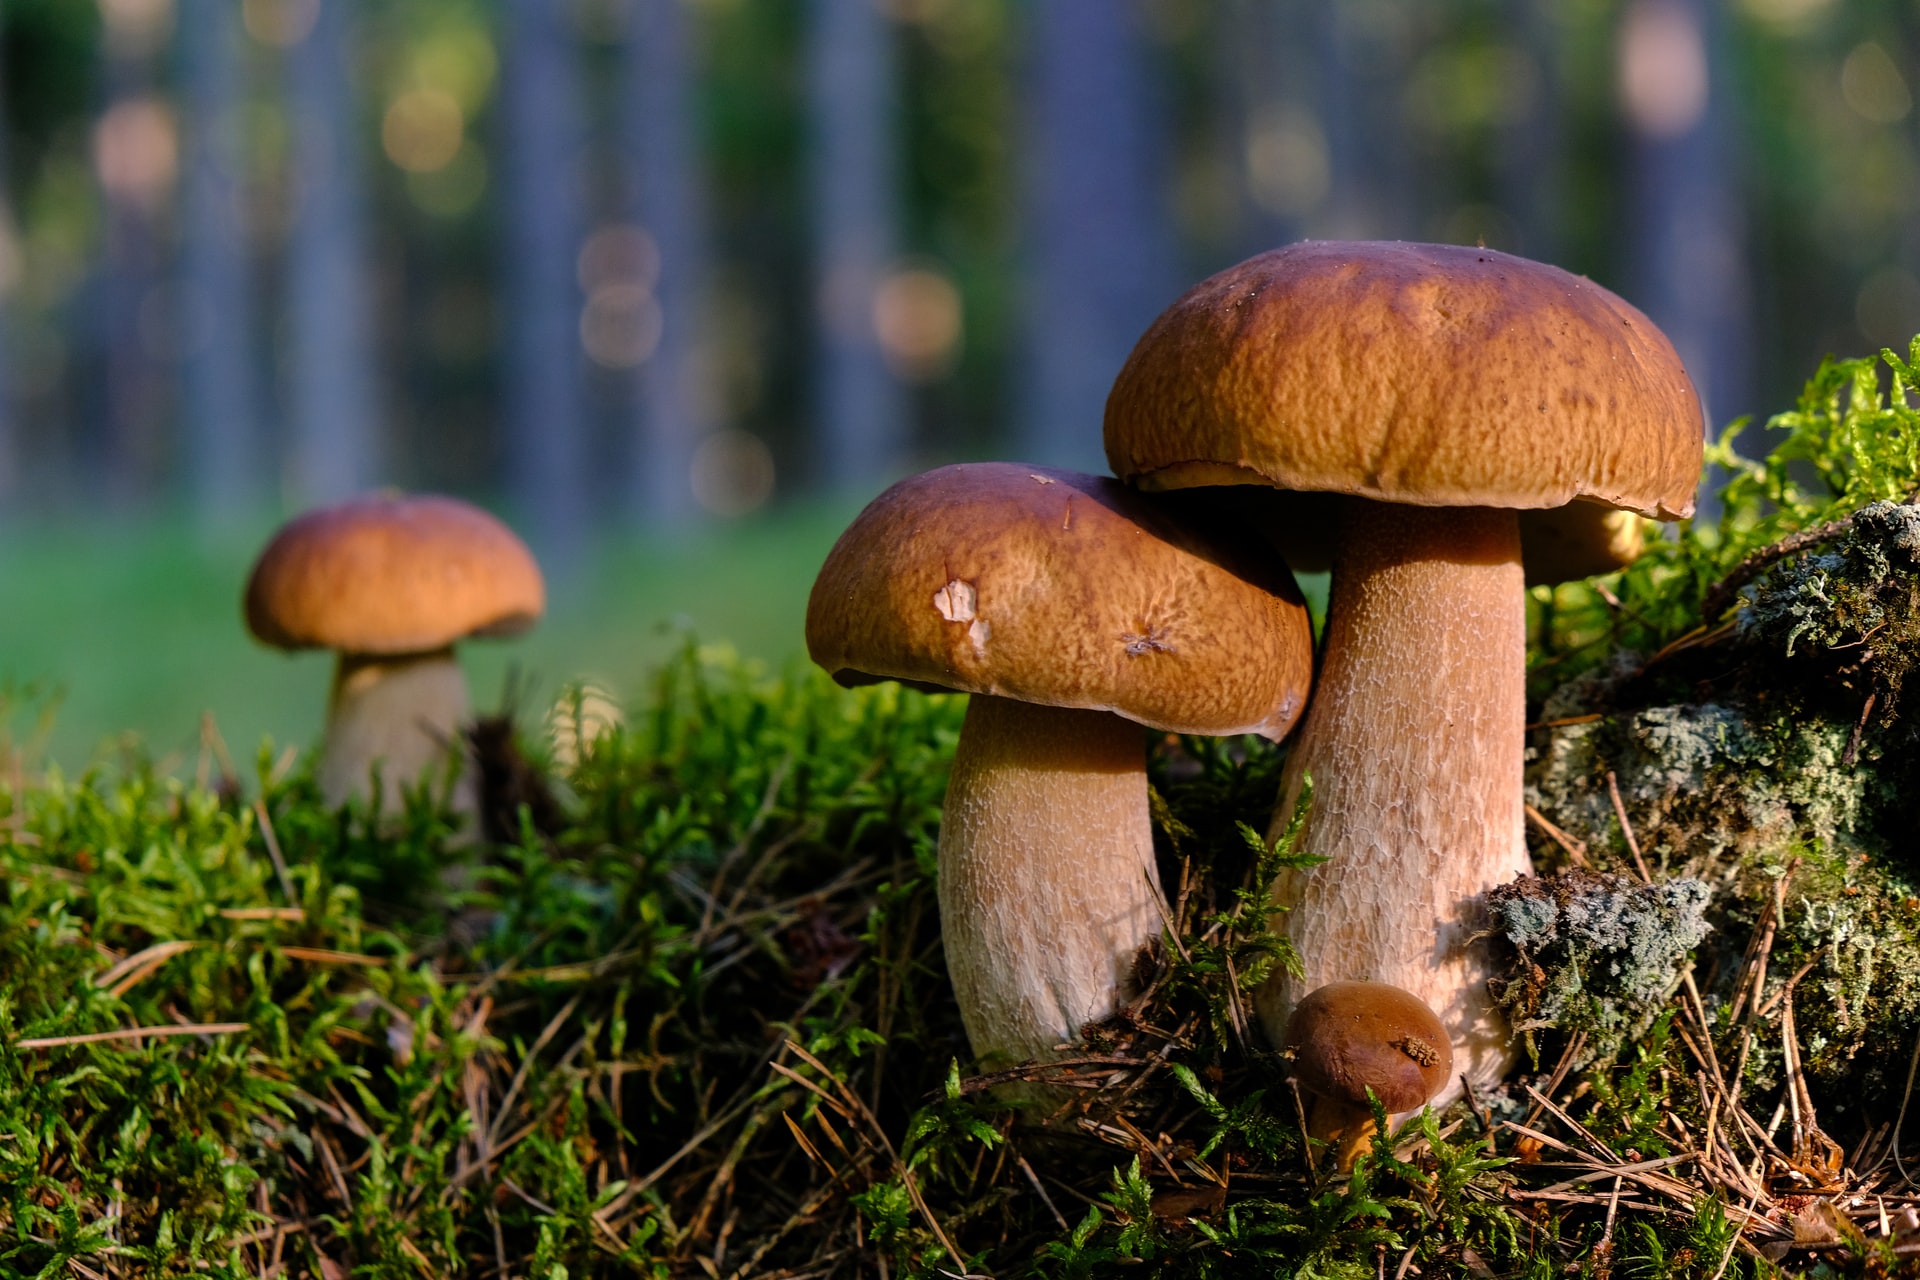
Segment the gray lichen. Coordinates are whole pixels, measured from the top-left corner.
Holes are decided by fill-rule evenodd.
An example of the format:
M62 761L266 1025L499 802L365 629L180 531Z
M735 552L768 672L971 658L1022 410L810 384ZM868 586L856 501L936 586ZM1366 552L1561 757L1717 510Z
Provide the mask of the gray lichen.
M1496 994L1516 1031L1526 1034L1547 1028L1587 1034L1586 1061L1609 1058L1622 1044L1645 1033L1670 995L1686 957L1708 934L1709 886L1696 879L1675 879L1649 885L1585 871L1547 878L1526 877L1489 892L1488 905L1495 931L1514 947L1515 959Z
M1580 837L1624 848L1605 775L1614 772L1640 840L1658 857L1696 875L1727 855L1766 854L1809 838L1833 843L1857 827L1868 778L1842 765L1850 727L1821 721L1786 728L1731 705L1710 702L1650 707L1556 730L1534 751L1527 784L1528 802Z

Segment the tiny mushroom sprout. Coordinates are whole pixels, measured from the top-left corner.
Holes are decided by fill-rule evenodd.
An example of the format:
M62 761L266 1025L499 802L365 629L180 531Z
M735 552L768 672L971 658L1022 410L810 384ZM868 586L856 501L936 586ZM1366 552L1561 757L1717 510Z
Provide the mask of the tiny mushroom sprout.
M325 648L338 652L318 776L323 795L331 805L365 794L378 773L386 807L397 807L402 785L417 782L428 767L448 762L470 712L465 680L452 652L455 641L472 636L509 636L528 629L544 610L544 583L526 546L497 518L464 502L440 496L379 493L308 512L285 524L259 556L246 589L244 607L249 629L261 642L280 649ZM456 806L471 810L473 798L464 786L454 796Z
M939 845L939 899L947 964L975 1054L998 1065L1044 1055L1131 998L1136 957L1169 919L1154 862L1142 726L1186 734L1284 736L1301 713L1310 682L1311 639L1301 599L1285 571L1221 548L1160 501L1101 477L1011 464L985 463L944 467L898 483L873 501L838 540L815 583L807 611L807 643L813 660L846 685L893 678L918 688L972 693L950 778Z
M1277 509L1296 504L1273 536L1298 569L1299 531L1321 526L1331 538L1333 581L1314 698L1288 763L1279 814L1289 814L1303 774L1315 784L1301 848L1328 861L1283 876L1276 890L1305 974L1273 978L1257 1000L1269 1034L1282 1030L1296 995L1341 977L1393 982L1418 994L1440 1015L1474 1084L1496 1080L1512 1061L1510 1037L1485 988L1492 961L1475 937L1483 892L1528 870L1522 802L1526 581L1604 572L1633 558L1640 516L1673 521L1691 514L1704 448L1700 402L1674 349L1642 313L1588 279L1489 249L1397 243L1306 242L1260 255L1198 284L1160 316L1131 353L1108 398L1104 439L1115 474L1146 491L1220 485L1267 486Z
M1342 1174L1349 1171L1376 1131L1369 1094L1378 1099L1390 1117L1416 1110L1440 1093L1452 1080L1452 1051L1446 1031L1432 1009L1417 997L1395 985L1341 980L1314 990L1295 1004L1285 1030L1284 1046L1293 1056L1293 1077L1313 1101L1307 1123L1309 1137L1336 1145L1336 1166Z

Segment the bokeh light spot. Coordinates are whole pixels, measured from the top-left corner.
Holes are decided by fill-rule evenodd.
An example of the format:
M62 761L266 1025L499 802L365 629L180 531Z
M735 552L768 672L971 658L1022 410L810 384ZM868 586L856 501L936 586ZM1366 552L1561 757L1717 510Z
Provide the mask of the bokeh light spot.
M178 171L178 139L174 116L168 106L157 98L144 97L124 100L111 107L96 124L93 137L93 158L96 175L105 191L113 198L151 210L163 202L171 190Z
M320 0L242 0L242 20L248 34L259 43L278 48L290 48L303 42L312 30L319 14Z
M1855 304L1855 319L1858 330L1872 347L1888 347L1904 352L1912 338L1920 332L1920 281L1911 273L1897 266L1887 266L1871 274L1857 292Z
M445 167L459 154L464 138L464 116L459 104L451 94L436 88L416 88L405 91L392 100L382 121L382 142L387 155L400 168L416 173L431 172Z
M439 90L452 96L465 116L472 117L484 104L496 79L498 58L493 44L483 27L459 25L440 30L420 45L411 58L411 83Z
M653 237L641 226L628 223L615 223L599 227L585 242L577 258L577 277L582 290L589 294L607 286L626 285L649 291L657 285L661 264L659 249Z
M1331 171L1327 139L1316 117L1302 108L1283 108L1260 115L1247 134L1245 160L1250 193L1255 203L1271 214L1294 217L1319 207L1330 189Z
M935 268L920 266L897 270L884 277L874 294L872 318L875 336L890 367L905 381L928 382L949 372L958 358L963 328L963 306L960 292L948 276Z
M1694 16L1674 0L1636 0L1621 23L1618 45L1618 87L1622 108L1630 123L1641 133L1657 138L1674 138L1686 133L1697 123L1706 109L1709 93L1709 74L1703 32Z
M1824 14L1833 5L1833 0L1744 0L1744 8L1752 16L1777 28L1792 29L1806 25Z
M4 200L0 200L0 300L12 295L21 284L24 264L24 254L18 226L11 209Z
M172 0L99 0L99 9L109 46L116 55L128 58L144 57L157 52L164 46L173 26L174 8Z
M664 326L664 318L659 304L648 289L632 284L612 284L596 289L589 297L582 311L579 326L581 342L588 355L596 364L609 369L633 368L645 362L657 348Z
M691 486L696 499L705 510L729 518L745 515L763 506L771 497L775 488L775 464L770 450L762 439L745 431L728 428L709 433L696 449L690 469Z
M1878 123L1894 123L1904 118L1912 108L1913 100L1907 83L1895 61L1880 44L1868 40L1855 47L1842 64L1840 81L1843 98L1852 110L1865 119Z

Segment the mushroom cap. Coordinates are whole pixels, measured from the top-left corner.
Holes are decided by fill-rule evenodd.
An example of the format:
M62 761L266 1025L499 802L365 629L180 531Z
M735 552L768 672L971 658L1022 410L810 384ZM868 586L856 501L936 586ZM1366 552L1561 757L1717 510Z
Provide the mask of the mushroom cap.
M544 583L530 551L513 532L488 512L452 498L387 492L359 497L302 514L283 526L260 554L246 588L244 608L249 629L261 642L283 649L318 647L375 655L429 652L474 635L507 636L528 629L544 610Z
M1120 478L1147 489L1254 483L1418 505L1569 509L1567 519L1597 527L1570 537L1603 557L1610 538L1597 528L1614 507L1669 521L1692 514L1705 437L1699 398L1671 344L1639 310L1590 281L1554 267L1483 248L1386 242L1301 242L1256 256L1196 285L1161 314L1133 350L1106 402L1105 441L1109 461Z
M1345 981L1330 983L1305 996L1294 1008L1286 1026L1285 1046L1295 1051L1294 1072L1302 1088L1319 1096L1363 1107L1370 1088L1390 1114L1414 1110L1446 1087L1452 1077L1452 1047L1442 1022L1422 1000L1401 988L1384 983Z
M1174 517L1169 501L1139 494L1108 478L1008 463L951 465L901 481L868 504L831 550L810 596L805 633L811 658L844 685L892 678L918 687L995 695L1035 704L1109 711L1156 729L1213 735L1252 732L1279 740L1298 718L1311 682L1311 636L1302 598L1285 570L1236 552L1190 517Z

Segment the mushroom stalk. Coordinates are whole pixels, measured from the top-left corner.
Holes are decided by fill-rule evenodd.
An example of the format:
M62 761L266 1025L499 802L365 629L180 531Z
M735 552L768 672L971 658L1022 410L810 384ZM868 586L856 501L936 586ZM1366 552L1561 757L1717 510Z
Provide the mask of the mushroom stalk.
M1139 725L1107 712L1043 707L976 693L970 702L952 768L939 844L939 899L947 964L972 1047L981 1059L1004 1064L1044 1055L1078 1035L1083 1024L1108 1017L1138 989L1133 970L1139 950L1160 934L1166 915L1152 848L1143 731Z
M1276 901L1290 910L1278 921L1300 954L1304 974L1274 978L1258 996L1263 1021L1277 1039L1300 995L1344 978L1395 984L1425 1000L1445 1025L1454 1048L1456 1077L1436 1105L1458 1095L1458 1073L1478 1086L1496 1081L1511 1062L1510 1034L1486 990L1493 969L1485 942L1476 942L1485 890L1531 870L1523 833L1525 602L1516 514L1512 510L1399 506L1345 498L1321 670L1301 734L1288 763L1275 827L1285 824L1305 773L1314 783L1302 848L1329 860L1309 870L1284 872L1275 884Z
M449 646L432 652L389 656L340 653L333 682L318 779L328 805L341 805L353 796L366 794L370 778L377 769L382 779L383 808L391 812L401 807L403 787L417 784L429 768L443 766L462 739L460 730L470 714L465 678ZM454 797L456 807L471 812L465 769Z
M1368 1150L1377 1128L1370 1108L1326 1097L1316 1097L1310 1110L1308 1120L1308 1136L1335 1148L1335 1170L1342 1175L1350 1173L1359 1156ZM1390 1124L1396 1118L1389 1116Z

